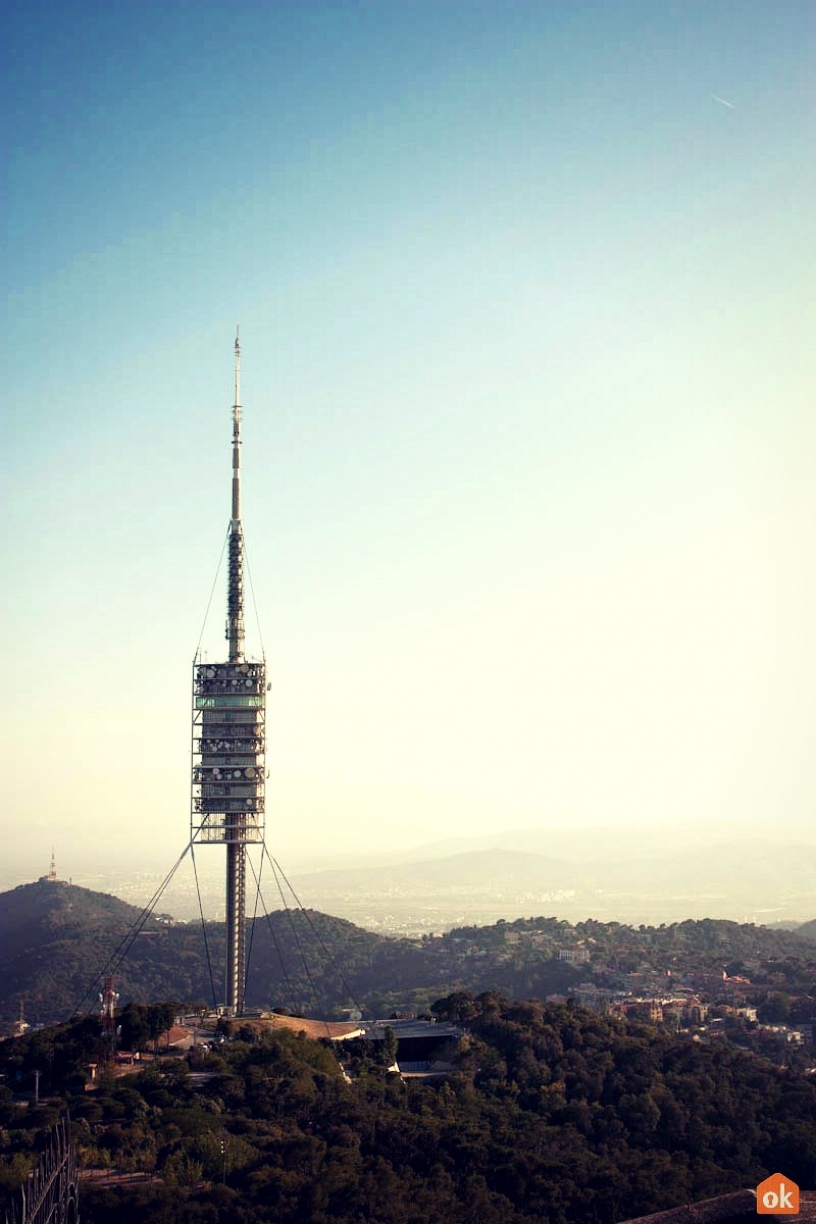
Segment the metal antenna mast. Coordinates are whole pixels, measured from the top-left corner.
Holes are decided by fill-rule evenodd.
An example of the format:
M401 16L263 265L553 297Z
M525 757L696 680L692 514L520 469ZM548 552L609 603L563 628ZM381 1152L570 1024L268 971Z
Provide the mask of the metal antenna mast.
M229 1015L240 1015L244 1009L246 962L246 846L264 842L265 738L266 661L251 661L245 657L243 589L244 546L241 519L240 476L241 460L240 339L235 335L235 400L232 412L232 492L228 552L227 623L228 663L206 665L197 655L193 667L193 697L191 842L226 845L226 909L227 941L225 983L225 1006Z
M240 1014L244 1006L246 887L246 846L241 830L245 815L239 814L231 820L227 842L226 887L227 960L226 969L226 1006L231 1015ZM228 558L228 612L227 637L229 644L229 662L234 664L243 662L244 642L243 599L243 539L240 512L241 409L240 404L240 343L237 329L235 343L235 402L233 408L232 471L232 500Z
M242 662L244 649L243 593L243 538L241 522L240 475L241 461L240 347L239 332L235 340L235 400L232 413L233 423L232 448L232 493L229 550L228 615L226 634L229 644L229 662Z

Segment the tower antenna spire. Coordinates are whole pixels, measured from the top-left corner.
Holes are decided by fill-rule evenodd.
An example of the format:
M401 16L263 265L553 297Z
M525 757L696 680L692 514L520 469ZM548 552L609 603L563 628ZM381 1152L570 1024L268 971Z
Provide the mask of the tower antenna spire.
M236 325L236 337L234 346L235 356L235 406L240 408L240 356L241 352L240 343L240 325Z
M240 364L241 354L239 331L237 327L234 347L235 361L235 399L232 412L233 427L232 436L232 492L229 549L228 594L228 612L226 634L229 644L229 662L242 662L244 654L243 576L244 551L241 518L241 490L240 486L241 446Z

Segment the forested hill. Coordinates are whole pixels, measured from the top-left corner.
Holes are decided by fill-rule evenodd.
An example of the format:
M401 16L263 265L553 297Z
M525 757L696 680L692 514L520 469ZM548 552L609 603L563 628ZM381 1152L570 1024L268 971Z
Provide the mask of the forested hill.
M223 972L225 943L224 924L186 925L151 918L140 924L141 911L114 898L65 883L43 880L0 894L0 1032L7 1031L18 1017L22 999L26 1021L32 1024L52 1024L94 1005L103 974L111 968L121 1003L171 998L183 1002L211 1005L220 1000L221 982L210 978ZM279 911L255 923L248 942L251 950L247 997L248 1006L284 1005L294 1009L329 1010L333 1007L353 1005L356 996L348 980L365 981L381 946L392 943L340 919L313 913Z
M68 935L78 932L85 934L96 928L103 929L113 926L127 928L139 918L140 910L113 896L44 877L39 880L0 894L0 929L4 950L15 943L55 934Z
M99 1059L99 1026L88 1020L0 1045L0 1069L8 1083L29 1083L33 1069L45 1067L49 1100L38 1107L13 1102L10 1089L0 1086L0 1120L6 1138L0 1161L0 1189L24 1178L33 1158L34 1126L48 1126L67 1104L81 1162L90 1168L157 1175L150 1182L106 1186L104 1179L83 1184L83 1217L96 1224L267 1224L354 1224L363 1219L388 1224L542 1224L607 1224L754 1185L777 1169L808 1190L816 1167L816 1085L809 1079L718 1043L705 1045L642 1025L629 1025L569 1006L514 1003L492 993L439 1000L437 1014L467 1015L465 1034L448 1076L430 1081L400 1080L373 1046L351 1043L333 1047L278 1030L177 1058L157 1059L140 1074L103 1081L93 1095L85 1092L86 1063Z
M406 1009L421 1010L436 998L456 989L497 989L512 997L543 999L588 978L609 986L649 962L654 983L676 981L679 975L703 969L741 973L774 962L788 972L788 988L808 974L816 946L796 933L721 920L689 921L653 928L587 921L573 924L554 918L534 918L455 929L442 935L409 940L370 933L347 921L311 911L275 911L250 926L247 1001L249 1007L278 1007L321 1016L339 1015L343 1009L359 1006L369 1017ZM112 966L121 1003L162 999L210 1005L220 1000L224 945L224 924L207 924L205 937L200 926L150 918L132 938L140 911L110 896L46 879L0 894L0 1033L9 1031L22 1005L30 1024L53 1023L94 1005L102 974ZM574 965L558 957L577 948L584 959Z
M816 942L816 918L807 922L796 928L796 933L799 937L814 941Z
M89 981L106 962L112 952L141 916L138 909L112 896L58 881L43 879L0 894L0 1032L6 1031L19 1014L21 1000L32 1023L50 1023L67 1017L79 1003ZM150 918L145 929L157 929L159 924Z

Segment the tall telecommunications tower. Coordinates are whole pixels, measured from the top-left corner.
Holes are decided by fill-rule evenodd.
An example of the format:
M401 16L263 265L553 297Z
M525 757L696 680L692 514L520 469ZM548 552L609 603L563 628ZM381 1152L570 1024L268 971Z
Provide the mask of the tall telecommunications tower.
M249 844L264 844L265 735L266 671L265 660L249 660L244 653L243 580L244 551L240 499L241 412L240 397L240 342L235 336L235 401L232 413L232 494L228 549L228 590L226 636L229 645L227 663L207 663L196 653L193 670L191 843L226 845L226 918L227 934L225 1000L228 1015L240 1015L244 1009L246 961L246 863Z

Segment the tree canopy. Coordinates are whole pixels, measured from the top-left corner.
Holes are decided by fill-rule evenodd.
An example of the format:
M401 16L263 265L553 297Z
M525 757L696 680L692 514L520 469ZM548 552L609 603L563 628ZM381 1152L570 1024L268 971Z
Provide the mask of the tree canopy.
M144 1184L83 1187L83 1220L90 1224L193 1224L198 1221L246 1224L357 1224L362 1220L415 1224L444 1219L452 1224L604 1224L751 1185L778 1168L806 1188L816 1167L816 1089L809 1079L719 1043L703 1044L644 1025L612 1020L571 1005L557 1006L460 991L435 1003L436 1015L456 1017L466 1026L454 1069L448 1076L418 1082L391 1074L374 1048L336 1046L283 1031L268 1032L180 1058L155 1058L141 1074L106 1077L92 1095L80 1089L81 1063L95 1053L92 1022L68 1025L0 1046L0 1066L9 1084L22 1084L36 1061L53 1068L47 1104L22 1106L0 1091L0 1121L6 1133L2 1185L25 1173L58 1109L70 1105L73 1134L84 1166L152 1175Z

